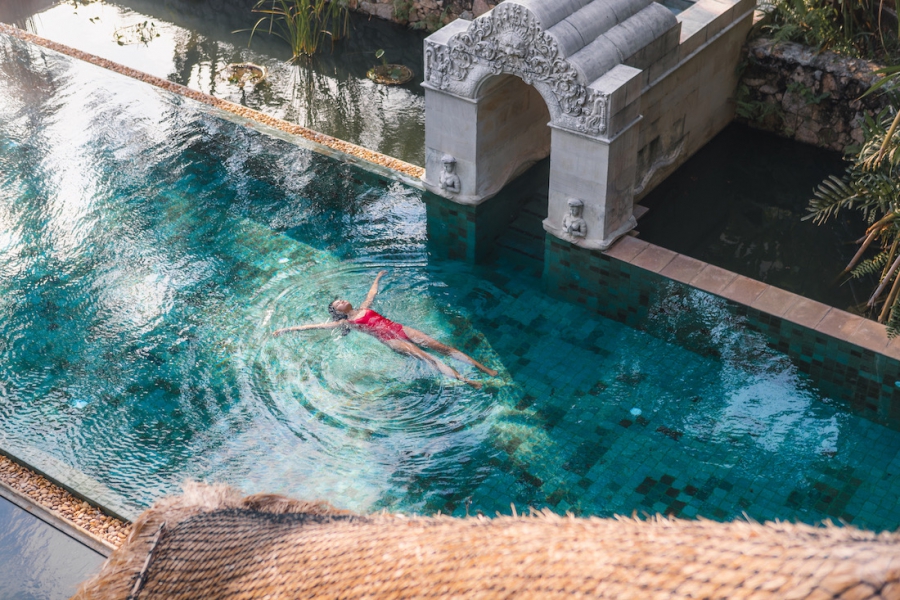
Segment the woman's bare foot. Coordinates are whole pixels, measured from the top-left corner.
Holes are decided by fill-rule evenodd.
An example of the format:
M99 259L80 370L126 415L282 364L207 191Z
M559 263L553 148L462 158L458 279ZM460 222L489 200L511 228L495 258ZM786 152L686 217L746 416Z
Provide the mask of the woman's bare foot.
M497 371L489 368L477 361L471 358L464 354L460 353L460 354L465 362L468 362L483 372L487 374L492 377L495 377L498 373Z

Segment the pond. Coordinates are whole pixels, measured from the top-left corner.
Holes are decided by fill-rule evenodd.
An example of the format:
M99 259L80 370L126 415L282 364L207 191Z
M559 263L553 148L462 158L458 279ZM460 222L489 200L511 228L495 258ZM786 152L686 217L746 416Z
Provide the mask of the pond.
M650 210L639 222L640 237L652 243L749 277L850 312L860 312L873 288L871 278L856 279L837 278L858 249L854 241L864 233L866 226L857 213L845 210L822 226L806 219L808 202L817 186L830 175L842 175L847 164L840 154L781 138L733 123L640 202Z
M265 113L418 165L424 165L424 91L420 86L422 80L424 34L385 21L353 14L350 20L350 36L332 45L326 41L318 55L290 64L291 52L287 42L261 31L254 34L251 47L249 30L260 16L250 12L251 3L234 0L196 2L189 0L124 0L115 2L74 0L69 2L30 2L23 5L0 3L0 21L14 23L40 36ZM375 55L379 49L385 50L385 60L411 67L416 77L403 86L379 86L366 77L367 70L381 62ZM252 62L267 67L269 74L264 84L237 86L221 76L228 63ZM147 22L145 42L119 44L121 32Z

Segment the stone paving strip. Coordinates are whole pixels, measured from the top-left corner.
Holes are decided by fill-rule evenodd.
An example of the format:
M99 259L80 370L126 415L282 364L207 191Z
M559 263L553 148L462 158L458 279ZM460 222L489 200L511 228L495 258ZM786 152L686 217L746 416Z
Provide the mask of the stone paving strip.
M315 131L263 113L192 89L187 87L125 66L44 38L0 22L0 32L127 76L180 95L266 125L291 134L300 136L338 151L396 171L417 179L424 178L425 169L397 159Z
M896 360L900 360L900 337L889 339L885 326L869 319L847 312L703 262L630 236L624 236L605 252L609 256L750 308L756 309L806 328L835 338Z
M0 480L11 488L48 509L58 517L108 542L117 548L124 542L131 530L131 524L107 515L97 508L73 496L68 492L52 483L43 477L23 467L4 456L0 455Z

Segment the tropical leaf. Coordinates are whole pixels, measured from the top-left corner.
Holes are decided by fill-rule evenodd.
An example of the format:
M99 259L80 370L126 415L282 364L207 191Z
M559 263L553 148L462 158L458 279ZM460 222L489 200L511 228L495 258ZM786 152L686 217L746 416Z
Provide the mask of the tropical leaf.
M884 269L889 258L889 254L887 251L883 251L873 258L861 262L856 268L851 271L851 277L856 278L860 278L873 275Z

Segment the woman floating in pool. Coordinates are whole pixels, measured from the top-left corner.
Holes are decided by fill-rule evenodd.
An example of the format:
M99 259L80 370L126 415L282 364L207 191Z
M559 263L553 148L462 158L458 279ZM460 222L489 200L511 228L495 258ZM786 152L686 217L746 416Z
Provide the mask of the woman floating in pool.
M328 308L332 321L325 323L303 325L280 329L274 332L274 336L293 331L338 328L347 325L375 337L396 352L416 357L431 365L445 375L462 381L479 389L481 384L466 378L445 363L422 350L419 346L438 352L474 366L491 376L495 376L497 372L484 366L459 350L443 344L416 329L393 322L369 308L378 292L379 281L387 272L382 270L377 276L366 297L358 309L354 309L348 301L339 299L331 303Z

